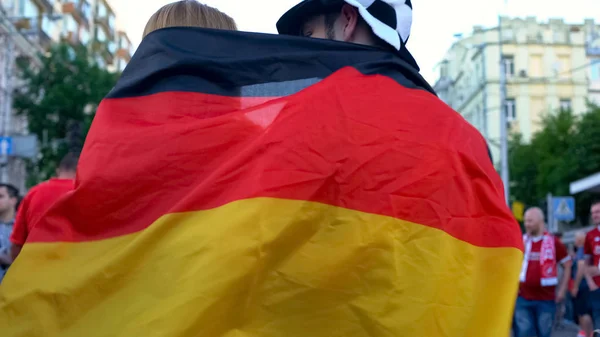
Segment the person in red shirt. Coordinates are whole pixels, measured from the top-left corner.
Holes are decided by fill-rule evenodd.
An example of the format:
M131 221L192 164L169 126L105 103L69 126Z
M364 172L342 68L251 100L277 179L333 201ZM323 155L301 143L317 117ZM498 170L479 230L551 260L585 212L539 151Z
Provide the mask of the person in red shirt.
M19 208L13 229L10 239L11 243L11 253L13 260L17 257L26 241L29 234L39 220L50 208L58 199L74 188L74 182L78 161L78 156L74 154L67 154L61 161L57 170L57 177L42 183L32 188L23 200Z
M531 208L525 214L525 225L526 233L524 237L525 254L520 276L519 294L516 305L515 316L516 337L527 337L531 336L550 337L556 313L556 303L562 302L565 297L571 273L571 259L564 244L557 238L546 231L544 221L544 214L540 208ZM558 267L560 263L564 269L563 277L559 280L558 275Z
M586 236L584 246L584 252L588 265L591 264L586 270L585 275L590 291L589 298L589 303L593 321L594 329L600 329L600 290L598 289L600 286L600 207L600 201L596 201L592 203L591 210L591 217L595 228L589 231Z

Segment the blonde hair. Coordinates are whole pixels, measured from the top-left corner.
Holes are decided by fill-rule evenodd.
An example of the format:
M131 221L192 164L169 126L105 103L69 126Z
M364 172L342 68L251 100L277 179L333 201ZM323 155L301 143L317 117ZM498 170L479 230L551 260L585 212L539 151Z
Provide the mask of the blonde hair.
M216 9L193 0L182 0L165 5L152 15L145 27L143 35L144 38L153 31L164 28L171 27L196 27L217 29L230 30L237 30L236 23L232 18Z

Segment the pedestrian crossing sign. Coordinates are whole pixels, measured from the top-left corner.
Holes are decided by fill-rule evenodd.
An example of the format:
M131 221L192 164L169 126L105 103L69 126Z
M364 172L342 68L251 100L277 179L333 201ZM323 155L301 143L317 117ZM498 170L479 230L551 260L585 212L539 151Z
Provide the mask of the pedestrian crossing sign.
M555 220L562 221L573 221L575 218L575 201L573 197L553 197L552 200L552 204L553 216Z

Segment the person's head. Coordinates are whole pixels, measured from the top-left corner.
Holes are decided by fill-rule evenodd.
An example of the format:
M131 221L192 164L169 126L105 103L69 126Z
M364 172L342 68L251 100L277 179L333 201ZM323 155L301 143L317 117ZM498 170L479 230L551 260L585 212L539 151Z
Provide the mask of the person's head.
M57 174L58 178L65 179L73 179L76 177L76 173L79 159L78 155L74 153L69 153L63 157L57 169Z
M592 221L594 225L599 226L600 224L600 200L593 202L591 206L591 215Z
M152 15L145 27L143 37L145 37L153 31L170 27L195 27L228 30L237 30L236 23L232 18L216 9L193 0L182 0L165 5Z
M17 208L19 201L19 190L14 186L10 184L0 183L0 214L4 215L5 214L14 214Z
M542 210L538 207L534 207L527 210L524 217L524 223L527 234L534 236L540 235L544 232L545 228L544 219L544 214Z
M579 247L583 247L585 242L586 234L584 231L577 231L575 235L575 246L579 248Z
M278 22L277 27L280 34L295 35L349 42L379 47L385 49L395 50L399 51L409 38L412 21L412 4L409 0L305 0L284 14Z

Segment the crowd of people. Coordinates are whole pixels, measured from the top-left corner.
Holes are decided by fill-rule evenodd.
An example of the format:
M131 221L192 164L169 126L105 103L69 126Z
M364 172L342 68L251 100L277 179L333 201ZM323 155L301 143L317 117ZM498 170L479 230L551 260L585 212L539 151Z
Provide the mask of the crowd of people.
M558 234L552 234L546 231L542 209L532 208L525 213L524 223L525 227L524 242L524 259L520 275L520 283L513 324L513 334L517 337L527 337L531 336L550 337L556 326L560 325L563 318L579 325L580 331L578 336L585 337L594 336L594 330L600 329L600 200L591 204L591 218L595 227L587 233L582 231L576 233L574 245L568 248L560 239Z
M45 212L61 197L73 189L78 162L78 156L70 152L62 159L57 168L55 177L49 180L37 185L29 190L25 197L21 199L20 192L14 185L6 183L0 184L0 284L12 262L16 259L27 239L28 235L32 230L34 225Z

